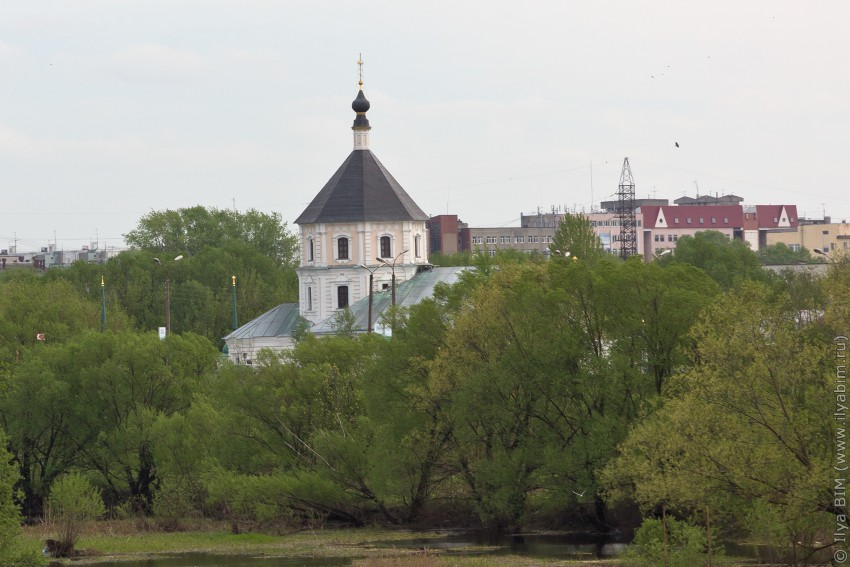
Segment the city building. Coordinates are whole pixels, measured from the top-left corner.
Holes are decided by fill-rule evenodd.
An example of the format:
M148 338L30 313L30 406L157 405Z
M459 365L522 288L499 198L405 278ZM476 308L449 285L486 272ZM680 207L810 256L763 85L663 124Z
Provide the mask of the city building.
M467 225L460 220L457 215L437 215L429 218L426 222L426 228L429 240L429 252L434 253L438 252L447 255L455 254L459 251L463 249L461 245L461 229L467 228Z
M827 254L850 254L850 225L844 220L837 222L832 222L831 217L827 216L822 219L799 219L794 231L767 231L766 236L766 246L781 243L785 244L795 251L805 248L812 252L816 249Z
M647 252L644 256L647 260L668 250L674 249L679 238L693 235L701 231L712 230L720 232L731 238L744 239L744 219L743 208L739 205L676 205L672 206L647 206L640 208L643 220L639 238L643 243L642 249Z

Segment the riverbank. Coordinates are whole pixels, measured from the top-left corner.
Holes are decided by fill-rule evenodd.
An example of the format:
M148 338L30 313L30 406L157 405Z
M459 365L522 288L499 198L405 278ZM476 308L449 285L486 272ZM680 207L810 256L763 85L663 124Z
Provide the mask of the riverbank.
M591 552L586 557L566 559L562 556L515 554L501 546L488 546L459 541L447 545L447 536L454 532L431 530L425 532L379 528L359 528L307 530L290 533L273 534L259 533L233 533L232 525L203 521L187 526L185 531L161 531L143 521L131 521L93 522L84 526L77 548L83 554L73 559L54 560L56 565L112 565L185 555L262 557L266 566L273 557L294 566L302 560L311 564L393 567L466 567L542 565L565 567L627 567L627 562L620 558L597 559ZM24 536L30 547L41 549L45 540L55 535L48 526L27 527ZM746 565L744 561L726 558L721 565L735 567Z

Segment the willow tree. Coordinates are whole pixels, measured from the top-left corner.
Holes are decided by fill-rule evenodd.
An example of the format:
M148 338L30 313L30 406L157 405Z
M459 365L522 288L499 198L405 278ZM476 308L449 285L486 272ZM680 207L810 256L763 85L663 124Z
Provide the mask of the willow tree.
M621 448L620 456L607 467L605 475L612 496L628 494L647 511L662 505L686 514L710 510L736 531L772 524L773 533L783 532L787 543L812 542L817 532L835 525L836 508L832 495L832 449L839 424L831 417L834 410L834 366L830 374L830 344L809 331L786 297L772 295L766 287L749 282L713 304L692 331L695 348L693 369L672 379L665 391L664 407L633 430Z

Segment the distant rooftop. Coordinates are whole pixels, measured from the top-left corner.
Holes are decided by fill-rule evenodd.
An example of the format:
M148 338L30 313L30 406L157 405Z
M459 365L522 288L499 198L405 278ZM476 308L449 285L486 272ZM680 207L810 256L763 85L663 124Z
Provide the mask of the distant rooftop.
M712 196L708 195L694 197L696 198L684 196L674 200L674 204L679 205L709 205L713 206L734 205L739 205L744 199L738 196L729 194L731 195Z

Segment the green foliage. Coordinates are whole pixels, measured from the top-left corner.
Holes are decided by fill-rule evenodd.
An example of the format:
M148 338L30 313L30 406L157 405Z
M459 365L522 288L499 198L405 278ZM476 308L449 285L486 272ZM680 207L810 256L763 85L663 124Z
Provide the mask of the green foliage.
M24 278L10 278L0 283L0 364L26 358L30 352L46 345L64 343L79 333L100 328L100 304L83 298L68 282L54 281L33 276ZM45 339L42 343L36 339L38 334L43 334Z
M454 254L446 254L438 252L429 253L428 259L430 263L436 266L445 267L470 266L474 264L476 256L482 255L481 251L477 252L464 251Z
M701 231L692 236L684 236L679 239L674 253L665 257L660 261L665 265L671 263L685 263L702 269L724 289L730 289L735 282L749 280L765 282L768 278L755 254L743 240L729 238L719 231Z
M548 247L553 257L564 258L569 253L568 261L574 258L591 263L596 261L605 255L605 250L599 238L594 231L587 217L580 214L565 214L557 229L552 244Z
M496 528L521 526L531 491L574 504L573 492L584 493L592 500L596 491L595 470L605 460L625 433L625 423L643 396L651 393L617 376L600 345L610 325L602 311L587 305L594 302L585 292L595 290L587 262L547 266L527 265L505 266L472 292L470 303L459 310L429 373L429 387L445 410L458 451L452 456L477 505L480 520Z
M154 211L141 218L137 227L124 235L126 242L133 247L153 251L194 256L209 248L225 248L234 243L243 243L272 259L280 266L293 267L297 264L297 238L289 232L279 213L265 213L252 209L242 213L226 209L206 208L201 206L174 210Z
M60 552L57 556L67 556L73 551L78 540L83 522L104 515L105 507L100 495L84 477L77 473L73 473L59 479L53 484L48 505L51 519L58 525L59 532Z
M232 276L237 278L237 311L242 322L253 319L279 303L297 300L297 237L289 232L277 213L267 214L252 210L243 213L227 210L208 209L200 207L152 212L140 219L138 227L125 236L134 249L120 253L102 267L78 261L69 268L49 270L44 279L51 282L68 282L77 293L92 301L92 315L98 319L89 323L87 328L99 328L101 275L105 282L109 330L123 330L129 327L126 313L137 330L152 330L165 325L165 277L168 272L170 283L172 332L195 332L217 342L231 330L232 310ZM160 257L161 265L154 264L153 257ZM185 257L179 261L172 261L178 254Z
M645 519L635 534L633 543L628 552L626 557L637 565L649 567L657 567L663 565L671 567L693 567L706 564L706 536L704 530L698 527L668 516L664 522L662 519L650 518Z
M0 398L0 415L8 430L10 445L22 467L25 510L31 517L40 513L41 503L56 478L76 467L93 470L112 501L136 497L144 507L149 505L157 473L151 450L151 430L158 417L187 409L200 380L210 374L219 358L214 348L206 339L192 335L173 335L163 342L153 333L98 333L88 332L64 344L46 345L14 367L14 371L5 376Z
M793 250L784 243L780 242L766 247L758 251L758 258L761 263L767 265L789 265L801 263L810 263L814 261L808 249L802 248L797 251Z
M15 567L33 567L43 564L43 558L33 553L25 551L21 543L20 510L15 500L15 492L14 487L20 476L17 467L12 461L12 457L6 448L6 441L5 434L0 430L0 561L4 566Z
M165 261L165 269L152 260L158 252L137 250L123 252L108 262L106 276L107 294L126 310L139 329L150 330L165 325L165 297L164 282L167 269L170 281L171 315L172 331L176 333L195 332L217 342L231 330L232 312L232 274L237 276L237 310L241 321L251 320L277 304L297 298L297 278L293 268L278 266L274 261L246 243L231 242L222 248L205 248L193 256L188 256L179 261Z
M664 407L636 426L622 445L619 457L608 464L604 476L612 497L634 498L647 511L662 502L686 510L711 508L717 517L726 517L729 526L739 530L747 509L764 500L774 507L774 521L782 525L789 541L809 540L818 530L827 528L836 511L825 487L829 486L831 461L830 440L836 439L836 422L831 419L828 353L829 342L804 330L796 311L789 310L787 297L773 297L768 289L751 282L719 298L691 332L696 347L694 367L671 382L665 393Z
M336 334L343 337L350 338L354 337L354 328L356 323L356 319L349 308L345 308L334 313L331 326Z
M182 519L200 516L203 510L204 494L200 487L199 479L183 475L161 475L159 486L153 504L153 514L159 521L161 526L169 530L176 530L180 528Z

